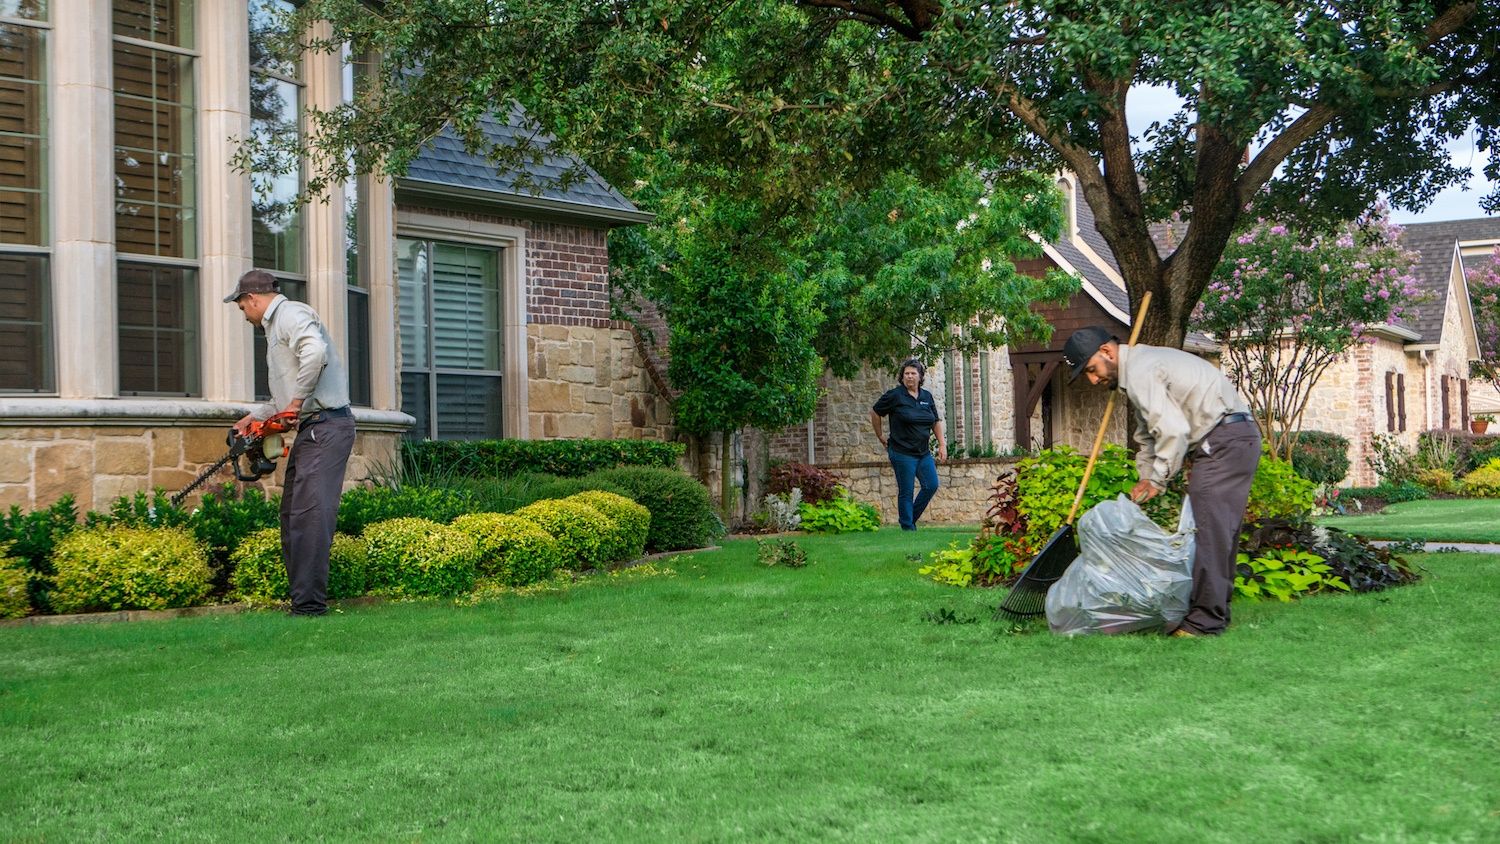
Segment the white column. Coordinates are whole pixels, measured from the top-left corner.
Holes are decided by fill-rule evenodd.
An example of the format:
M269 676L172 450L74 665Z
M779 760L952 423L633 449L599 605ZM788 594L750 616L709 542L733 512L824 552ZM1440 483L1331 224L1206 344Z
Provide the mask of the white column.
M117 294L115 276L112 69L112 24L110 0L78 0L54 4L50 46L53 102L49 129L53 220L53 305L55 313L58 391L63 398L111 397L118 392Z
M360 228L361 248L368 263L369 273L371 402L375 409L398 410L400 403L399 381L399 350L397 328L397 270L395 258L396 236L394 186L390 180L365 175L360 182L360 192L363 209Z
M199 3L197 33L199 52L199 171L198 224L200 228L202 305L200 315L203 394L210 400L250 400L253 396L253 332L235 305L221 302L252 263L249 174L237 171L231 162L238 149L234 139L248 137L250 131L249 88L248 7L246 2Z
M347 350L347 291L344 219L345 211L341 185L330 187L331 195L318 195L303 210L306 225L308 302L319 315L337 347ZM336 53L307 51L303 55L303 76L306 83L306 110L328 111L338 107L342 99L342 58ZM331 25L324 20L314 25L311 38L322 42L332 36ZM312 127L304 120L303 131L308 132Z

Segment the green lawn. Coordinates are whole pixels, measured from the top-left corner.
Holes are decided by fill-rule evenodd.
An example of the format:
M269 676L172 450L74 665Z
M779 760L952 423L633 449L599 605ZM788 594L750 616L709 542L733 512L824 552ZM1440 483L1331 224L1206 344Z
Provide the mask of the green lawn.
M1440 542L1500 543L1500 499L1446 499L1414 501L1389 505L1379 513L1366 515L1332 516L1317 519L1319 523L1376 539L1411 539Z
M604 841L760 840L1106 842L1131 841L1500 841L1500 555L1424 555L1425 582L1379 595L1315 598L1294 604L1238 604L1231 634L1212 641L1143 636L1068 640L1034 629L1016 634L988 617L1000 594L943 587L921 580L906 555L942 546L962 532L881 533L800 540L813 563L805 570L759 568L750 541L667 560L675 577L607 578L560 593L509 597L479 605L383 604L315 620L268 613L125 624L0 629L0 838L30 840L145 838ZM978 623L937 625L922 616L941 607Z

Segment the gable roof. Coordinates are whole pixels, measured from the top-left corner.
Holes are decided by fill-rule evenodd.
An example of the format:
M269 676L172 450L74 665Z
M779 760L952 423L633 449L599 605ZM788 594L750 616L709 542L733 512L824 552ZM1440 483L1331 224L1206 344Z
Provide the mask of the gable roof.
M648 222L654 216L637 208L590 167L569 156L550 151L555 139L540 128L518 104L513 103L503 121L493 111L480 119L481 130L487 139L498 146L513 146L519 143L531 143L542 151L539 161L526 163L523 174L501 173L485 156L467 151L461 139L448 126L430 141L413 161L397 186L403 193L472 201L505 207L520 212L540 212L617 224ZM560 176L581 166L582 175L563 188L558 185ZM518 187L517 182L531 182L528 187Z
M1406 322L1421 335L1421 343L1440 343L1449 294L1453 263L1463 242L1500 239L1500 218L1487 217L1462 220L1406 224L1401 240L1407 249L1417 252L1419 257L1411 273L1428 297L1426 301L1414 306Z

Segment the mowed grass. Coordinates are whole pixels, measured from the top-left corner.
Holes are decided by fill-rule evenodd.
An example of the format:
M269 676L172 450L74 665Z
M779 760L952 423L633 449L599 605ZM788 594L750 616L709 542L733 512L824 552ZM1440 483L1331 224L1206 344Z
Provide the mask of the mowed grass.
M175 838L578 841L809 840L870 841L1500 841L1500 556L1424 555L1425 582L1379 595L1315 598L1291 605L1236 603L1232 633L1214 641L1141 636L1065 640L1034 627L1017 632L989 618L1001 594L926 583L906 556L942 546L968 532L881 533L799 540L813 563L803 570L759 568L751 541L668 559L676 577L608 578L558 594L506 598L477 606L387 603L317 620L262 614L141 623L0 630L0 838L23 840ZM934 624L923 615L944 607L968 624Z
M1330 516L1317 519L1319 523L1375 539L1408 539L1438 542L1500 543L1500 499L1444 499L1406 502L1388 505L1380 513L1365 515Z

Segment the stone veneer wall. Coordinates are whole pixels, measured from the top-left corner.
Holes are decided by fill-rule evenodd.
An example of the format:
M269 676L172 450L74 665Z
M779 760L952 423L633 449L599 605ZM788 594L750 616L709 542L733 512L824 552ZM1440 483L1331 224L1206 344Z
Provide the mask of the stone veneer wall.
M0 509L18 505L25 511L49 506L66 494L73 493L79 512L107 508L116 497L161 487L172 495L188 484L200 471L225 454L228 421L215 427L117 426L64 426L48 427L0 426ZM344 483L348 489L383 473L384 468L394 464L399 433L368 431L358 433ZM202 492L233 480L233 470L226 466L188 499L191 503L201 497ZM276 474L255 484L269 494L280 492L285 462L280 460Z
M940 486L921 521L925 523L960 524L979 524L987 511L991 487L997 478L1015 463L1015 458L956 460L937 464ZM857 499L876 505L885 524L897 524L897 517L895 480L888 461L875 461L834 464L827 467L846 477L846 486Z
M529 374L528 410L531 437L553 438L638 438L672 440L676 435L670 404L646 363L632 331L621 327L605 328L544 324L527 326L527 347Z

